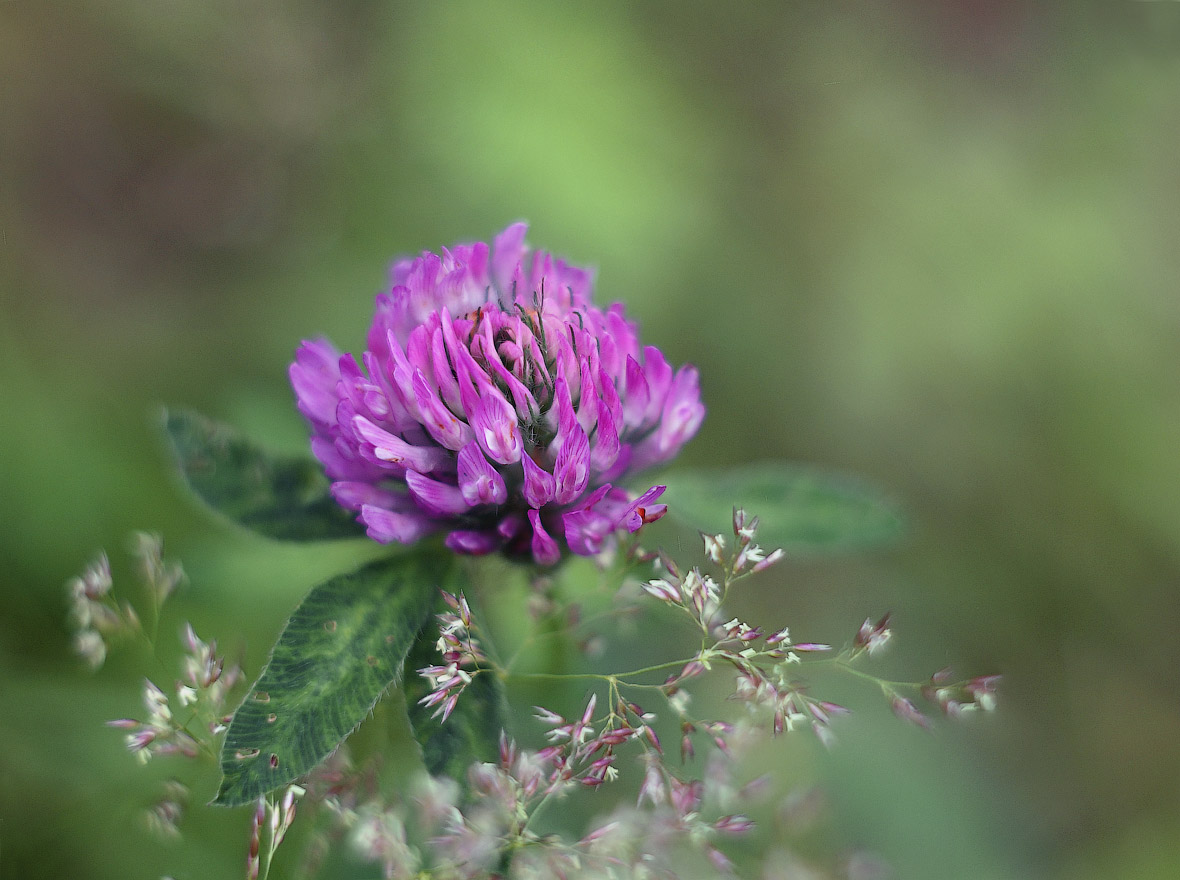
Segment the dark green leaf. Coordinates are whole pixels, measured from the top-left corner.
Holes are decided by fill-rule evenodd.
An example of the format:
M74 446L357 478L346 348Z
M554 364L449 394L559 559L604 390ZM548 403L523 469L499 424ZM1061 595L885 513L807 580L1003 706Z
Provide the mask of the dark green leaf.
M243 438L231 428L191 412L167 411L164 417L165 430L185 481L207 505L232 520L270 538L301 541L364 536L364 527L355 521L355 515L341 508L329 494L329 484L319 464L310 458L272 456Z
M421 747L426 768L431 774L446 776L462 783L466 778L467 768L475 761L493 762L497 759L499 737L506 724L503 682L491 671L483 671L477 674L460 696L454 709L445 722L431 716L436 707L426 708L418 702L432 691L429 681L417 674L417 669L440 664L441 656L436 645L439 634L437 626L427 623L407 658L404 689L409 720L416 739Z
M670 513L704 532L730 533L733 507L744 507L750 514L761 517L757 541L765 549L780 547L796 555L840 553L872 548L894 542L900 535L904 526L898 513L879 491L851 477L810 466L775 462L766 462L737 468L675 473L669 476L667 492L661 500L668 504Z
M232 719L222 748L221 763L223 778L214 803L229 806L243 804L301 777L327 757L371 711L381 695L400 679L407 654L435 604L438 589L446 583L453 563L448 556L413 552L391 560L382 560L316 586L294 612L275 646L263 672Z

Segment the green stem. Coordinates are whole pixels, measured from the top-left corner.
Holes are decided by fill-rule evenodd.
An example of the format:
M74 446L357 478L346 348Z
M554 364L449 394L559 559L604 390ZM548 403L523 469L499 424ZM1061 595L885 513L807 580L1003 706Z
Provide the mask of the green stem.
M856 668L842 658L837 657L825 659L809 661L804 665L812 667L823 665L833 666L855 677L872 682L882 687L921 689L927 682L923 681L919 682L888 680L863 671Z
M497 674L506 679L542 679L549 680L572 679L589 679L598 680L613 684L618 684L620 679L625 679L670 669L681 668L693 658L686 660L671 661L624 672L607 674L593 673L548 673L544 672L514 673L506 669L496 669ZM660 687L657 685L640 685L628 682L624 682L629 687Z

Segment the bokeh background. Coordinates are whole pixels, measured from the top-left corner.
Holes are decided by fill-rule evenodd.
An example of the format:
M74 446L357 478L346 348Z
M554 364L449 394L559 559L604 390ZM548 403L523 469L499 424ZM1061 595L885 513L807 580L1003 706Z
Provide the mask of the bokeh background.
M222 526L183 498L171 477L152 420L160 402L191 405L290 451L305 441L284 374L298 340L320 334L357 348L391 256L491 235L518 217L532 221L531 242L598 267L599 299L621 299L673 361L699 364L710 417L683 459L692 466L781 456L863 474L904 502L913 526L901 547L856 559L791 563L752 587L747 613L779 618L816 640L843 642L862 617L893 609L898 639L892 667L920 678L951 660L965 673L1003 672L1002 712L926 735L868 709L829 756L808 747L791 759L827 791L834 847L870 847L906 878L1172 878L1180 875L1180 193L1180 3L896 0L892 2L394 3L342 0L0 2L0 790L0 877L240 877L246 812L205 813L173 844L156 843L136 820L169 767L138 769L102 720L137 713L144 657L115 657L93 677L70 654L63 583L102 547L110 550L117 584L135 590L125 546L132 529L158 530L192 576L176 615L244 651L255 672L290 608L314 582L350 563L359 549L276 546Z

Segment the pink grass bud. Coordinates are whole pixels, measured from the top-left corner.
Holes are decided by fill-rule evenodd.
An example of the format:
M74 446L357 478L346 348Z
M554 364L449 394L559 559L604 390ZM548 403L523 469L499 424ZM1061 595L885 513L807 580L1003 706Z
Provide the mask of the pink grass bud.
M904 720L914 724L924 729L930 730L930 720L920 712L911 701L895 693L891 698L891 707L895 715Z
M747 817L742 815L730 815L719 818L713 825L714 829L718 832L735 836L747 833L755 827L754 821Z

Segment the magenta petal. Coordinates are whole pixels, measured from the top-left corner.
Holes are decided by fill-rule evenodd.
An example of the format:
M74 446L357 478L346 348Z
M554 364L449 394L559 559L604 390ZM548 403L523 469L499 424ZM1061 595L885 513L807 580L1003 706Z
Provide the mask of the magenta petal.
M624 512L614 524L614 528L625 527L630 533L638 530L645 524L656 521L666 513L667 505L652 503L664 493L666 487L662 485L657 485L650 488L639 496Z
M367 526L367 535L381 544L395 542L410 544L429 534L437 529L437 525L423 514L394 512L365 504L362 508L358 520Z
M621 443L618 455L613 465L598 476L600 480L613 483L622 478L632 470L631 465L633 457L633 447L627 443Z
M444 469L451 457L441 448L413 445L377 426L363 416L357 415L351 421L359 437L372 446L372 452L376 459L398 465L421 472L433 472Z
M591 464L596 472L601 473L608 471L618 458L620 450L620 441L611 412L600 399L598 422L591 459Z
M697 432L704 417L705 409L699 398L697 369L686 365L678 371L666 397L660 423L655 432L636 447L635 462L637 466L647 466L665 461L675 456L683 445Z
M496 529L497 533L506 541L513 539L519 534L525 526L525 519L518 514L512 514L505 517L497 524Z
M466 351L460 351L459 357L458 377L461 401L476 440L490 459L501 464L509 464L519 460L523 449L515 411Z
M521 420L530 419L537 410L537 404L533 395L519 379L506 368L494 346L490 320L485 318L484 326L485 332L481 341L489 367L495 378L508 387L516 413Z
M553 499L556 488L556 482L553 475L546 471L532 459L530 455L524 454L521 459L524 475L523 493L526 501L531 508L539 509Z
M533 531L533 535L531 543L531 547L534 558L540 565L552 565L560 560L560 548L555 540L547 533L542 524L539 511L532 509L527 512Z
M605 536L613 529L613 522L611 518L594 509L611 491L612 487L608 484L600 487L588 496L575 508L562 515L562 520L568 545L575 554L587 556L596 554L601 550Z
M472 441L463 447L458 453L458 481L463 497L470 506L485 504L502 505L507 499L507 491L505 481L498 471L489 464L476 442Z
M431 349L430 359L435 382L439 390L439 395L447 406L454 410L461 411L461 400L459 392L459 386L451 362L448 357L444 337L441 329L430 330L431 335L430 339ZM427 331L424 327L422 331L424 337Z
M660 350L652 346L646 346L644 350L644 372L650 393L650 398L644 422L653 422L659 419L666 395L672 382L673 371Z
M589 361L582 361L580 375L580 396L577 415L579 423L588 435L592 432L596 424L599 411L599 399L594 387Z
M471 429L467 424L456 417L442 402L427 383L423 373L416 369L413 380L413 392L420 413L419 419L430 435L443 446L452 450L458 450L471 441L473 436Z
M575 422L571 432L566 437L557 456L554 469L555 489L554 500L559 504L567 504L578 498L587 489L590 473L590 452L588 439L581 427Z
M365 405L374 413L382 409L387 412L386 422L401 428L410 427L416 420L412 400L407 404L408 388L404 394L402 389L391 381L384 368L393 362L387 358L382 359L372 352L366 351L363 356L365 368L373 379L365 393ZM375 394L379 394L384 400L384 405L376 399Z
M600 366L598 373L598 386L601 390L599 406L601 419L601 410L605 408L609 413L616 430L621 429L624 423L623 407L614 383Z
M650 400L650 390L642 368L634 358L628 355L626 364L625 395L623 402L624 421L627 427L638 428L644 423Z
M479 287L486 287L489 280L488 274L489 248L487 244L482 242L476 242L466 247L467 251L463 257L463 261L466 265L467 271L472 281ZM455 254L458 255L458 247Z
M365 481L382 480L390 475L381 467L363 458L340 437L333 439L321 436L312 438L310 442L313 454L324 466L326 475L333 480L352 480Z
M448 534L444 543L450 549L456 552L472 555L483 555L493 552L500 547L501 541L496 535L485 532L466 530L455 530Z
M492 460L502 464L510 464L520 459L523 451L523 445L519 430L515 411L499 392L489 387L481 390L479 400L473 412L469 412L471 426L477 442Z
M334 425L337 403L336 386L340 377L338 362L341 354L326 340L320 339L312 341L304 341L296 352L296 361L289 367L289 377L296 395L298 408L312 422L325 427Z
M699 383L699 374L695 367L686 365L677 372L664 404L660 428L657 433L661 439L661 447L669 456L675 454L686 441L695 435L703 420L705 412L700 400Z
M456 515L465 513L470 507L458 486L443 483L426 477L414 470L407 470L405 477L406 483L415 500L424 511L435 516Z
M351 481L336 481L331 486L331 493L338 503L346 509L359 511L366 505L374 506L401 512L411 512L416 510L416 505L406 494L384 489L367 482Z
M572 402L564 367L559 362L554 388L554 406L557 410L557 428L556 435L550 446L552 453L558 453L578 423ZM552 409L549 416L552 418Z
M518 222L509 226L494 239L491 262L492 281L500 292L505 295L505 303L511 293L511 282L524 255L524 241L528 227L528 223ZM523 290L516 290L517 298L522 300L531 292Z
M594 555L601 551L604 539L609 532L609 520L599 514L586 510L566 512L562 518L567 543L573 553L584 556Z
M390 330L386 336L386 343L389 359L384 369L384 373L393 389L397 392L410 415L417 419L416 402L411 390L414 369L394 334Z

